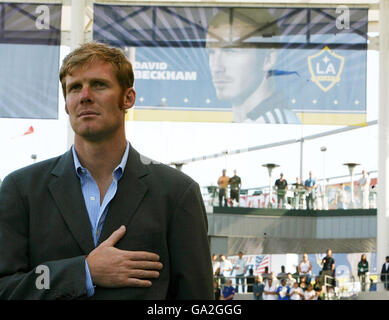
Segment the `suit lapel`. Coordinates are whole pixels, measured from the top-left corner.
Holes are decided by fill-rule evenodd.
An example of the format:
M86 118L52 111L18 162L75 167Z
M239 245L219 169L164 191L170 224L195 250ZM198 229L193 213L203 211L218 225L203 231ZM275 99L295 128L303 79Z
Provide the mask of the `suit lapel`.
M142 177L148 174L149 171L147 167L140 159L140 155L131 145L127 161L123 175L119 181L117 191L115 196L110 203L107 215L98 244L99 244L105 240L116 230L122 225L126 225L130 224L132 218L135 214L148 189L146 184L142 181Z
M81 188L79 179L76 174L74 166L72 151L70 150L62 156L56 166L52 171L53 179L49 184L49 189L70 231L81 248L85 255L94 249L94 245L91 231L91 227Z

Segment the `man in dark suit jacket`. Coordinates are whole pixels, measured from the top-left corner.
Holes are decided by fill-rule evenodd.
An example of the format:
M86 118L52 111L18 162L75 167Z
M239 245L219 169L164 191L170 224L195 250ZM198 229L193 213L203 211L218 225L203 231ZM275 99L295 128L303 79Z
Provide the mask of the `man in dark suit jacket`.
M135 101L132 67L121 51L104 45L91 43L80 47L66 57L62 66L60 76L70 121L75 134L74 146L62 156L44 161L16 171L4 179L0 191L0 299L213 299L212 267L207 234L207 217L198 184L181 172L143 157L126 141L124 127L125 111L133 106ZM46 271L48 276L48 283L41 283ZM97 196L91 196L91 188L97 190Z
M386 290L389 290L389 256L386 257L386 262L382 265L381 274L380 278L383 283Z

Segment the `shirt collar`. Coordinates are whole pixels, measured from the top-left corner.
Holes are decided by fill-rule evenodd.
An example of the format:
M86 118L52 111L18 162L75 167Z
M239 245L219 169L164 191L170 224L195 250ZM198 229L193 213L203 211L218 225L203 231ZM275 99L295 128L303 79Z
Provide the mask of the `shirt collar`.
M118 179L117 180L121 178L123 174L127 162L129 151L129 143L127 140L127 143L126 148L120 163L113 171L113 176ZM72 150L74 162L75 169L78 176L80 178L86 174L88 170L82 166L76 153L74 145L72 145Z

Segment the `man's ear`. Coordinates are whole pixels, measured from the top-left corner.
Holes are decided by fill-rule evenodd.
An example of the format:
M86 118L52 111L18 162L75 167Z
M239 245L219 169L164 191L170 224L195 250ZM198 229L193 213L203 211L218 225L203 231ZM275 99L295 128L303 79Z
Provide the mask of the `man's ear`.
M122 109L127 110L133 107L135 103L136 97L136 93L133 87L129 88L127 88L124 93L124 99Z
M264 63L263 71L266 72L273 70L276 64L277 57L277 53L276 50L272 49L271 49L269 53L266 56Z

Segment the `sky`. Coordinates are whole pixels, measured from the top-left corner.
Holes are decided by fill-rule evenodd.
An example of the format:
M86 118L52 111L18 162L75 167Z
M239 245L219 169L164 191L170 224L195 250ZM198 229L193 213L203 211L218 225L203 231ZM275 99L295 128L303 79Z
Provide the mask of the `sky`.
M287 125L221 123L171 122L154 122L126 121L126 135L132 146L141 153L153 159L166 163L227 151L262 145L294 138L299 139L303 136L336 129L343 126ZM67 115L64 110L64 102L60 91L59 120L7 119L0 119L0 179L17 169L33 163L32 154L36 154L38 162L67 152L70 146L67 137L69 128ZM348 162L360 163L356 170L357 175L363 170L376 171L378 166L378 125L367 127L363 127L349 132L304 142L303 179L307 178L310 169L317 178L349 175L348 168L342 164ZM227 168L227 175L232 175L235 168L241 177L243 188L252 188L269 185L268 170L261 165L271 162L280 165L274 171L272 179L275 180L282 171L288 182L293 183L300 174L300 147L297 143L286 146L222 157L215 159L195 162L184 165L182 171L192 177L202 186L215 185L223 168ZM367 121L378 120L378 52L368 50L367 91ZM34 133L23 136L30 126L34 126ZM62 57L68 52L68 48L62 46L61 53ZM319 150L324 146L328 149L325 153Z

